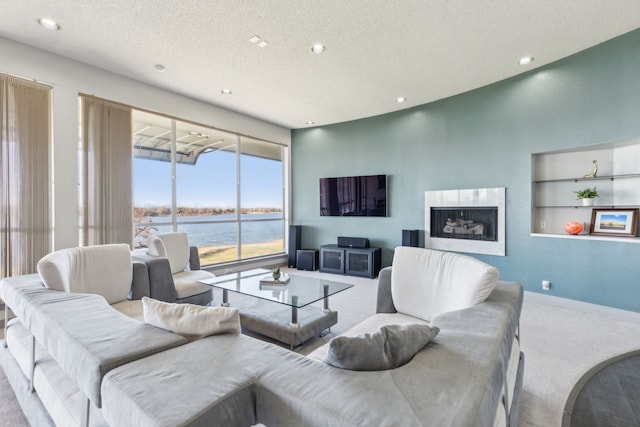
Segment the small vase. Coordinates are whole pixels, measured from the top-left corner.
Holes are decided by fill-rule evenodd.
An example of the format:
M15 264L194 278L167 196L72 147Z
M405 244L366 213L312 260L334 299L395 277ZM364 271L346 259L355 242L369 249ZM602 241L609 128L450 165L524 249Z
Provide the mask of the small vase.
M583 198L582 201L582 205L585 206L593 206L594 202L594 199L592 198Z
M272 275L274 280L278 281L280 279L281 275L281 273L273 273Z

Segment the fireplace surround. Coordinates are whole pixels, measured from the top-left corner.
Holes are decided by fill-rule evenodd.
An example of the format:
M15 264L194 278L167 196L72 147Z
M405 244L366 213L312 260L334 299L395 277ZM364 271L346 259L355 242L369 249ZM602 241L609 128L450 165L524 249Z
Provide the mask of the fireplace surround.
M425 247L435 249L494 255L505 256L505 188L482 188L476 189L425 191Z

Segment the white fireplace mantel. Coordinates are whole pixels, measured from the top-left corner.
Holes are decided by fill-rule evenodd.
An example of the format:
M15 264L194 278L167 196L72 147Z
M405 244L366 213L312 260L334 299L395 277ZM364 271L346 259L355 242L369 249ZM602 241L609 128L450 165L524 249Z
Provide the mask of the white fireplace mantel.
M435 249L453 251L505 256L505 243L506 239L505 232L505 188L483 188L479 189L470 189L429 191L425 191L425 247ZM475 208L478 207L497 207L498 212L497 219L497 241L476 240L456 238L450 238L432 237L431 228L431 214L432 208Z

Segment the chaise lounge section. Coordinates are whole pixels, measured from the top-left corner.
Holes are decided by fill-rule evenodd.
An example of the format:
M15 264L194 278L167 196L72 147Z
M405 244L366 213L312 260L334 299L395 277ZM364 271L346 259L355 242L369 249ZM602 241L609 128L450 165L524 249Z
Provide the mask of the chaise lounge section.
M516 338L522 301L522 288L520 284L497 281L497 270L470 257L414 248L407 252L397 247L393 267L382 271L379 281L378 312L356 328L373 335L380 325L396 324L429 325L440 332L403 365L393 369L370 371L337 368L325 362L325 355L333 352L332 341L309 358L244 335L222 334L189 341L177 334L127 318L97 296L63 292L45 288L37 277L4 279L0 287L2 297L17 316L8 328L8 348L3 349L3 368L7 358L21 358L12 328L35 337L39 353L57 365L67 384L74 384L91 404L88 425L131 426L247 426L259 423L269 426L352 426L356 425L403 426L461 425L478 426L516 425L523 364ZM464 307L441 313L435 304L434 317L429 319L401 312L403 305L393 292L408 293L405 280L418 278L416 286L424 286L425 264L440 271L433 278L449 272L450 283L442 289L476 296ZM471 266L480 268L482 278L472 286L447 269L462 269L473 277ZM157 344L133 353L128 340L133 337ZM55 421L56 425L74 425L84 412L81 404L75 410L79 417ZM42 402L48 414L56 410L50 403ZM101 319L108 319L109 327L97 327ZM457 296L442 302L447 310L452 299L459 303ZM97 319L87 315L88 311L101 313ZM81 360L83 368L74 365L69 360ZM41 325L56 324L44 332ZM81 314L83 322L70 321ZM373 354L361 354L356 357L377 357ZM467 285L473 287L473 292L463 291ZM36 398L42 393L36 383ZM396 268L403 270L402 274L393 274ZM36 358L36 370L42 360Z

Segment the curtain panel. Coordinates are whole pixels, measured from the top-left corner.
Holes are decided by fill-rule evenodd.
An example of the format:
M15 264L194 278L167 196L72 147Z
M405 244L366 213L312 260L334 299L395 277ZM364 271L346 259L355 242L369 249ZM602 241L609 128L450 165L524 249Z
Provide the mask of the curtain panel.
M0 192L0 278L17 275L35 273L38 260L51 251L52 239L50 196L51 191L50 178L51 120L51 87L15 77L0 74L0 165L1 169Z
M82 135L80 151L81 155L81 192L80 196L81 210L80 238L83 246L103 244L120 243L132 244L133 236L132 181L132 116L131 109L125 106L87 96L81 96L81 111Z

